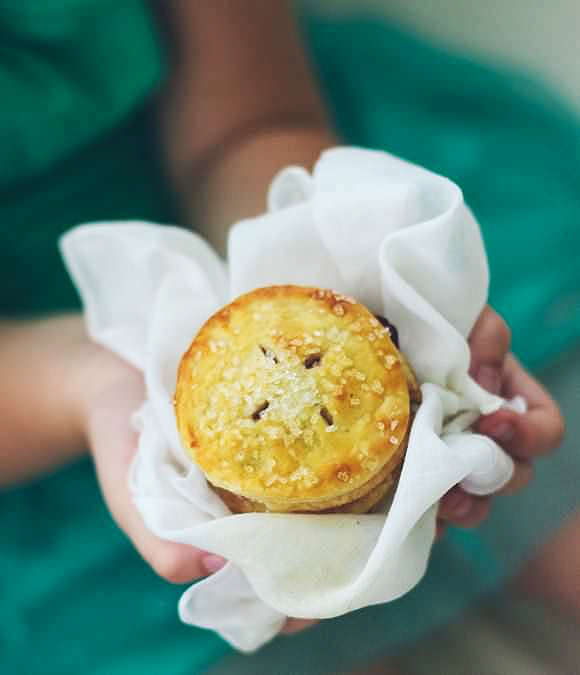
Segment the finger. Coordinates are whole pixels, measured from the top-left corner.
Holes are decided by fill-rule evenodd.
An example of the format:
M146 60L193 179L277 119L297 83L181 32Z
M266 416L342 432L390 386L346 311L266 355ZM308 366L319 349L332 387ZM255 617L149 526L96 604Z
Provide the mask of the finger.
M481 386L492 393L496 394L500 393L503 366L504 360L509 350L511 339L511 333L505 321L493 310L487 305L480 315L468 339L471 351L470 373Z
M461 527L474 527L480 524L488 516L491 504L491 497L477 497L466 493L459 486L455 486L442 498L439 508L438 517L443 521Z
M464 516L450 520L449 523L457 527L468 529L475 528L479 526L488 518L491 508L492 501L490 497L471 497L472 501L470 510Z
M438 518L442 522L460 523L473 509L476 501L481 499L467 493L458 485L452 488L441 500L439 505ZM533 467L531 463L526 461L514 461L514 472L508 484L495 494L500 495L512 495L518 492L522 489L529 483L533 476Z
M132 500L127 484L127 467L116 463L109 454L96 451L95 462L104 497L113 517L145 560L154 570L159 575L171 583L184 584L214 572L221 568L226 562L219 557L211 555L189 546L160 539L147 529Z
M564 422L557 405L546 390L522 367L514 356L510 354L505 359L503 384L501 394L507 398L520 395L526 399L529 407L526 413L518 414L508 410L500 410L492 415L481 418L477 425L477 431L493 438L512 455L525 459L546 454L558 446L561 442L564 432Z
M513 495L525 488L533 478L533 466L531 462L525 461L514 461L514 473L508 484L503 487L497 494L500 495Z
M296 633L306 629L315 624L319 621L315 619L310 620L306 619L288 618L281 632L288 635Z
M456 485L444 495L440 501L438 513L438 518L444 521L449 521L456 518L461 518L471 510L474 499L457 485Z
M96 469L104 498L115 521L126 534L142 556L160 576L173 583L179 584L186 583L215 571L226 562L222 559L185 545L166 541L157 537L147 529L133 502L128 483L128 471L136 446L136 437L130 426L129 419L131 415L97 413L91 421L90 437ZM128 401L118 401L122 410L128 405Z

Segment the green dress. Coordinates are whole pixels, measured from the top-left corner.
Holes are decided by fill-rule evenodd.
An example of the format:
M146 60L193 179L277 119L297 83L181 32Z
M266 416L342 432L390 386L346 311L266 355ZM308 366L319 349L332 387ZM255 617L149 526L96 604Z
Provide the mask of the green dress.
M311 18L304 21L305 36L338 126L348 142L386 149L451 177L460 184L481 223L490 255L492 278L491 300L513 325L516 350L529 365L539 366L579 339L580 333L580 269L576 262L580 236L577 220L580 209L580 126L545 89L517 73L501 74L437 50L370 18L337 23ZM175 223L176 216L160 163L149 105L165 74L164 48L144 3L134 0L46 0L41 3L10 1L0 4L0 316L30 315L78 307L78 300L55 249L58 235L78 222L106 219L141 219ZM0 670L15 675L204 673L230 650L214 633L180 625L175 611L182 589L163 582L149 570L111 520L101 500L90 462L82 461L45 479L0 493ZM331 621L294 639L280 638L256 656L228 662L225 672L313 673L338 671L410 640L453 616L507 577L533 544L557 522L545 515L532 533L522 532L502 548L494 537L493 522L476 534L454 531L436 548L427 578L408 596L390 605L368 609Z

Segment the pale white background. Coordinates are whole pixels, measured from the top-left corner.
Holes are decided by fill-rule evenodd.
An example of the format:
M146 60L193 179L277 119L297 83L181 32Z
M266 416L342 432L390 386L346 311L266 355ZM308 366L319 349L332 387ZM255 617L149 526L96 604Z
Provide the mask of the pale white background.
M473 54L483 55L487 60L505 62L530 68L546 78L580 111L580 0L307 0L308 4L340 13L367 8L379 11L398 23L411 28L428 38Z

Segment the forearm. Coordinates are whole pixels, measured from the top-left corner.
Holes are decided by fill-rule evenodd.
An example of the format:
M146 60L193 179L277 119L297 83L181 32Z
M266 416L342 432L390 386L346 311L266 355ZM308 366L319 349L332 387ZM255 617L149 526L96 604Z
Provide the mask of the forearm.
M79 424L78 403L79 365L88 343L80 315L72 315L55 318L29 321L0 321L0 371L2 382L0 389L0 486L20 481L79 456L84 450L83 435Z
M278 126L261 129L223 154L205 175L198 177L195 186L189 193L189 212L197 230L216 247L219 252L224 252L230 226L239 219L257 215L265 211L268 186L274 175L285 166L293 164L310 168L324 149L337 143L330 130L322 129Z
M288 164L311 166L323 149L336 143L288 3L280 0L274 3L257 0L242 3L220 0L213 3L191 3L172 0L164 4L165 26L172 57L172 74L160 102L160 121L170 175L186 208L186 218L222 252L229 225L239 219L264 211L268 183L278 170Z

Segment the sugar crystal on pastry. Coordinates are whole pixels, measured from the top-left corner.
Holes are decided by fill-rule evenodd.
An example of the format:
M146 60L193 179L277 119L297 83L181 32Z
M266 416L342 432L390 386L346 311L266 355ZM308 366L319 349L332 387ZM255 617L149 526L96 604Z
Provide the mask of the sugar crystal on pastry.
M176 420L185 448L232 511L293 511L368 510L387 493L394 483L405 450L411 416L411 400L419 400L418 386L407 363L390 338L390 331L362 305L351 298L322 289L294 286L278 286L259 289L240 297L211 317L200 330L180 363L175 401Z

